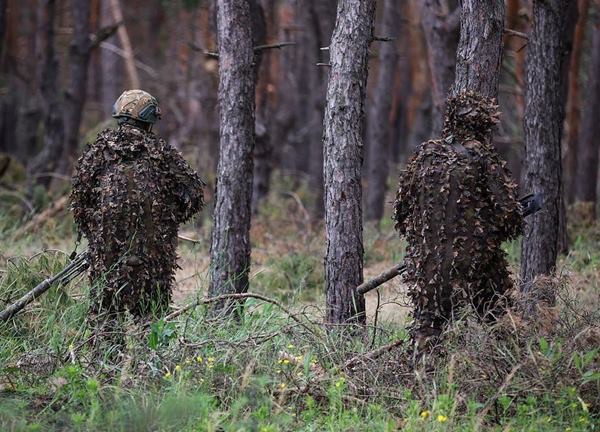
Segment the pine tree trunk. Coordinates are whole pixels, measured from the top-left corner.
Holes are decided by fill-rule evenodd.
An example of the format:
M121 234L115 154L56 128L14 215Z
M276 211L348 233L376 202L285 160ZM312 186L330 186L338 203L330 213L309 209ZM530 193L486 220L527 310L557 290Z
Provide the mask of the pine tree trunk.
M421 23L427 44L427 50L428 60L431 77L432 117L432 137L438 137L442 130L446 99L455 78L455 71L457 47L459 32L458 9L447 10L447 3L440 0L420 0L419 3Z
M564 77L568 60L567 33L569 18L567 11L571 0L533 0L533 23L531 33L529 37L526 70L526 102L524 120L526 158L525 191L542 194L544 201L544 210L528 219L523 240L521 255L521 268L522 288L523 292L529 292L536 275L550 275L554 272L558 251L560 220L562 170L561 165L561 140L563 123L565 112L565 81Z
M253 165L252 153L254 146L254 102L255 98L254 69L254 56L252 42L251 20L249 4L247 0L217 0L217 18L219 61L219 90L220 145L211 251L211 276L209 292L211 296L229 293L241 293L247 291L251 249L249 235L251 216Z
M8 0L0 0L0 67L2 67L4 59L4 51L6 28L7 8L7 4Z
M600 7L596 7L594 22L592 29L592 43L591 56L588 73L588 79L580 132L578 157L575 183L577 187L577 201L593 203L594 217L596 208L597 196L598 158L600 130Z
M268 125L269 109L269 102L268 87L270 79L270 66L269 62L271 53L265 52L265 54L258 52L255 55L255 84L257 88L257 96L256 109L254 160L252 207L253 213L257 212L261 202L268 194L270 187L270 179L272 167L272 147ZM253 46L265 45L267 38L267 24L263 7L255 0L251 0Z
M368 181L366 219L370 221L378 221L383 217L389 170L391 129L391 121L390 117L392 104L392 93L394 85L395 72L397 63L397 46L395 42L383 42L379 48L378 61L377 81L368 113L367 132L368 148ZM397 11L397 6L393 0L384 0L382 25L380 31L383 35L393 37L401 33L398 24L400 20Z
M324 119L324 167L326 238L327 247L325 260L326 296L326 322L335 324L346 323L366 323L364 298L356 293L356 287L363 282L363 265L361 172L364 120L364 105L368 68L368 48L372 37L375 6L375 0L345 0L338 3L336 24L330 48L331 69L327 93L327 104Z
M475 91L487 97L497 98L499 78L502 59L502 51L504 30L505 8L504 0L463 0L460 21L460 39L457 52L456 75L453 93L457 94L466 90Z
M61 173L69 175L72 167L73 157L78 154L79 133L86 97L88 74L88 66L90 59L91 48L90 31L90 0L71 0L71 4L73 27L73 33L69 51L70 72L68 89L65 93L65 140L66 144L61 158Z
M65 134L58 78L59 66L55 48L55 33L54 29L56 16L56 0L39 0L38 11L38 41L36 49L38 60L36 68L38 70L39 96L40 103L43 107L43 118L44 129L41 150L30 162L27 168L30 188L36 183L47 187L50 183L51 178L48 174L56 170L60 157L63 153L64 138Z
M320 51L321 47L329 46L335 22L336 6L336 0L310 0L310 15L309 15L311 27L310 32L314 35L311 39L311 50L312 54L310 68L310 109L309 113L310 123L310 151L309 172L311 191L315 197L312 212L313 218L318 221L322 220L324 212L323 159L323 123L328 72L326 67L317 67L315 63L328 63L328 56L325 51Z
M575 199L576 187L576 176L578 152L578 142L580 133L581 105L581 99L579 78L583 44L585 40L585 34L588 21L589 0L579 0L579 16L574 37L573 50L571 55L569 79L567 123L568 129L565 157L565 198L569 204L573 203Z
M117 54L107 49L100 49L101 95L102 112L105 117L109 117L112 112L112 107L119 95L118 93L121 86L123 71L122 64L119 60ZM103 27L110 25L114 23L110 2L106 1L102 1L100 5L101 25ZM108 44L114 45L118 47L118 39L115 34L105 41Z

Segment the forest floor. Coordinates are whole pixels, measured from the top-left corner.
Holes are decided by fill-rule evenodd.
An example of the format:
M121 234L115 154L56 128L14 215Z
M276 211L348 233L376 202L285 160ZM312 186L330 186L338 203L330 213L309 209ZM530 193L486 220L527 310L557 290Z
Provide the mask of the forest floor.
M290 194L287 182L279 181L253 221L251 236L253 249L250 290L269 299L248 298L242 318L213 316L201 305L168 321L159 317L146 325L126 322L125 349L116 358L112 346L90 348L91 330L86 326L88 282L84 275L64 287L54 288L11 321L0 325L0 430L246 431L328 431L396 430L423 431L478 430L579 431L596 430L600 408L599 302L600 294L600 225L571 226L572 250L560 260L559 277L540 281L540 286L556 289L560 296L557 307L539 307L532 321L519 310L521 298L515 296L515 307L495 325L487 327L466 315L446 331L442 353L413 369L406 328L410 316L403 284L395 279L367 296L368 330L354 329L326 332L320 324L324 313L323 270L324 228L312 222L305 207L312 200L303 187ZM73 248L74 228L68 213L64 209L25 233L15 203L0 205L0 308L6 305L63 266ZM182 229L180 234L197 241L180 240L180 268L173 300L175 309L206 297L209 265L210 223L207 213ZM379 227L365 226L365 280L402 260L404 247L387 216ZM517 271L519 244L506 245L513 271Z

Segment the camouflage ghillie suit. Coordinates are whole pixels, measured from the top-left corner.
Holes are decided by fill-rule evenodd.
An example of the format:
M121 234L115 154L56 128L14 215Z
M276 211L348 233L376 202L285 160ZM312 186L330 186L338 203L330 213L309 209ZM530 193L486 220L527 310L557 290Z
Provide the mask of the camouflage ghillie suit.
M168 307L176 266L176 254L178 225L186 221L203 207L203 183L178 152L152 133L123 123L118 130L106 130L100 133L94 143L88 147L79 161L71 196L74 218L80 230L88 239L91 259L91 279L93 283L93 313L129 310L134 316L143 316L154 310L163 311Z
M406 266L405 280L409 286L409 294L414 306L414 318L413 337L417 344L441 333L444 323L451 319L458 307L471 303L482 317L500 307L502 296L512 285L501 243L519 235L522 228L517 189L504 162L490 143L491 132L498 120L497 106L490 100L473 93L463 93L448 100L443 139L424 142L401 175L395 205L394 217L397 230L406 237L408 245L404 262Z

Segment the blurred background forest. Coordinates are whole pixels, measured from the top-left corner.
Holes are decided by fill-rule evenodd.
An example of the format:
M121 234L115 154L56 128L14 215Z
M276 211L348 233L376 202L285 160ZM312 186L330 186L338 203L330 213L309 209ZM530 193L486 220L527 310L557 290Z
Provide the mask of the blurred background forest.
M164 117L156 127L159 134L184 153L209 184L207 199L211 201L218 155L219 126L217 97L218 67L214 2L205 0L0 0L0 194L27 207L39 207L46 190L63 191L84 143L93 140L99 130L112 124L111 106L124 89L142 88L159 97ZM439 134L444 99L453 80L459 31L459 1L400 0L379 3L374 34L386 40L371 44L363 176L367 219L380 220L390 199L388 183L395 184L397 169L420 142ZM292 190L305 186L310 192L306 205L314 219L322 216L322 125L328 74L328 50L336 13L336 0L254 0L252 10L254 45L259 48L256 96L256 131L254 189L254 208L268 192L273 172L290 179ZM563 143L564 191L566 202L596 201L600 97L597 83L600 72L600 7L597 1L579 0L573 11L565 37L569 39L564 84L566 111ZM524 74L531 9L528 0L507 0L505 47L499 97L503 120L493 140L516 178L520 179L523 154Z

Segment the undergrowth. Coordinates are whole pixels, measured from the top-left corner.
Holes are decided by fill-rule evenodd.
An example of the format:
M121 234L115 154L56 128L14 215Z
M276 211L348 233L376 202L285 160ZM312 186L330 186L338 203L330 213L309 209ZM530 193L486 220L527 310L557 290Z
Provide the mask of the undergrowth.
M560 297L557 307L540 307L530 315L521 313L521 298L515 297L514 308L494 325L484 325L466 315L446 331L441 352L416 362L411 353L405 322L370 323L366 329L341 328L328 331L320 323L323 313L322 226L308 220L302 208L306 199L302 190L289 196L284 189L273 192L253 225L253 272L250 289L267 298L247 298L238 313L215 317L203 295L207 275L197 275L198 292L185 301L199 304L174 317L158 316L143 324L126 317L121 325L125 336L118 344L107 339L101 349L90 343L94 335L88 323L88 281L82 276L65 287L55 287L7 323L0 324L0 430L189 431L469 431L478 430L587 431L596 430L600 406L598 286L600 228L595 225L576 228L572 252L561 260L559 278L538 282L555 288ZM52 219L40 233L14 238L19 225L3 218L0 230L0 308L5 306L66 264L72 243L70 219ZM392 231L389 220L378 227L365 227L366 266L388 267L401 259L403 246ZM183 261L199 254L208 254L208 230L201 230L200 245L182 247ZM515 260L518 245L509 246Z

